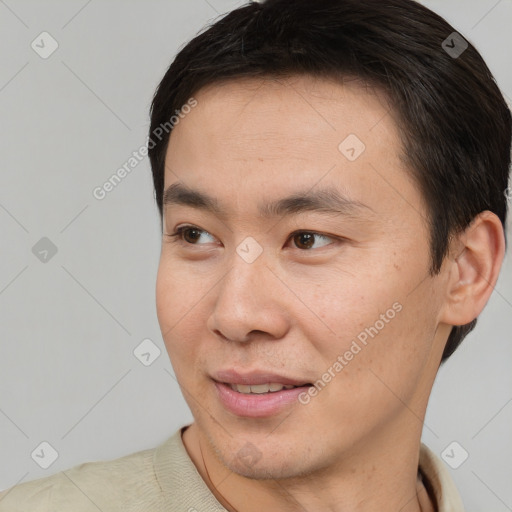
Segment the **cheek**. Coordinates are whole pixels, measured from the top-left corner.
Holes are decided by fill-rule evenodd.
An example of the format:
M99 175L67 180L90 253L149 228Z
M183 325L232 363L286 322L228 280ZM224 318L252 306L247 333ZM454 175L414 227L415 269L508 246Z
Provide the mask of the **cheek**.
M350 336L344 337L338 342L337 350L330 352L331 365L337 360L338 356L342 356L342 368L329 392L329 399L337 402L343 411L352 411L356 420L369 416L383 416L394 410L401 410L404 404L413 404L417 397L423 395L425 371L432 353L434 336L436 328L435 305L427 305L430 296L432 300L430 283L426 283L409 296L391 293L382 303L378 317L373 314L373 309L357 312L364 320ZM398 296L400 300L392 302Z
M180 270L179 266L166 262L161 262L158 269L156 284L156 307L158 320L165 345L174 365L176 361L192 357L191 351L194 350L194 344L189 342L195 338L200 339L196 336L196 332L200 327L200 322L193 322L201 306L199 289L197 293L186 273Z
M172 274L164 263L161 260L158 270L156 284L156 305L157 315L164 340L166 337L166 333L171 329L175 322L176 283Z
M175 260L167 259L163 253L158 268L156 283L156 302L157 314L161 329L163 334L172 329L173 331L180 328L180 319L186 321L190 316L195 306L205 292L205 285L204 280L200 277L195 278L189 269L185 268Z
M393 272L385 268L378 269L375 265L368 265L364 271L355 269L350 274L344 268L333 268L321 275L304 277L295 280L294 288L298 290L297 295L301 302L300 306L304 311L304 305L309 311L307 315L310 321L306 323L304 312L297 318L304 318L303 328L310 331L308 338L321 351L331 352L348 349L351 341L361 333L364 340L364 331L376 323L379 331L394 320L400 307L394 304L403 300L403 294L400 288L400 278ZM325 332L328 336L318 336L321 331ZM384 315L383 321L380 315Z
M350 274L344 268L335 268L322 278L321 283L313 286L302 286L301 301L317 315L309 315L314 322L302 322L302 329L319 354L326 369L336 361L338 356L346 354L350 367L371 368L381 371L396 367L399 361L411 362L418 367L429 355L430 345L436 326L436 311L439 301L436 295L432 280L428 275L428 258L419 256L414 259L407 258L405 252L396 254L391 250L372 262L366 261L359 272L356 264L352 265ZM320 330L328 335L319 336Z

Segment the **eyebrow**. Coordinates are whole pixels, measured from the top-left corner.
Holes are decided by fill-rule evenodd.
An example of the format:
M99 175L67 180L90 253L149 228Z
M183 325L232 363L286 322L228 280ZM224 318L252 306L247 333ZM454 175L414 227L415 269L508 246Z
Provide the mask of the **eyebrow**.
M369 206L357 201L350 199L331 186L307 191L299 191L281 199L258 205L258 211L261 216L267 218L311 212L350 216L360 213L367 209L373 211ZM217 199L204 192L189 187L178 182L170 185L165 191L163 197L163 205L167 208L172 205L178 205L187 206L209 212L220 218L228 218L228 212L222 207Z

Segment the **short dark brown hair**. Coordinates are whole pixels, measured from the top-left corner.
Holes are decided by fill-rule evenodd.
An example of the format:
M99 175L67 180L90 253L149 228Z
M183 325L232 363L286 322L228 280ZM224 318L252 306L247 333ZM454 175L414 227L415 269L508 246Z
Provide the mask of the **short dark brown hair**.
M391 100L403 146L403 159L427 202L431 244L431 275L438 273L448 250L451 237L467 227L479 212L487 210L494 212L505 226L507 211L507 191L511 154L511 114L492 74L478 51L438 14L411 0L267 0L240 7L217 21L189 42L177 55L157 88L151 107L150 140L159 127L169 123L169 118L203 87L228 80L253 77L282 77L294 75L309 75L340 80L348 76L355 76L385 92ZM157 205L162 219L165 159L171 128L149 150ZM466 325L452 327L441 361L447 359L476 324L476 319Z

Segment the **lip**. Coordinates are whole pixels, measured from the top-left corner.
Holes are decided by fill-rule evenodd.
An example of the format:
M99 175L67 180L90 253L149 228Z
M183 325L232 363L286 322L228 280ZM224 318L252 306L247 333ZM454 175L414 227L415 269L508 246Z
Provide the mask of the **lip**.
M227 369L225 370L221 370L215 373L212 378L219 383L252 385L257 385L269 383L276 383L286 385L302 386L312 383L296 378L288 377L265 371L260 371L254 370L242 373L232 369Z
M273 416L292 406L297 404L299 395L307 390L310 384L305 381L295 378L282 376L274 373L254 371L241 373L230 369L217 372L213 378L218 398L225 409L237 416L251 418L261 418ZM291 385L299 387L261 394L244 394L232 389L229 384L257 385L267 383L277 383L285 385Z
M214 382L219 400L226 409L237 416L252 418L262 418L276 415L294 404L297 405L299 395L307 390L309 386L304 386L275 392L260 394L246 394L240 393L234 390L226 383Z

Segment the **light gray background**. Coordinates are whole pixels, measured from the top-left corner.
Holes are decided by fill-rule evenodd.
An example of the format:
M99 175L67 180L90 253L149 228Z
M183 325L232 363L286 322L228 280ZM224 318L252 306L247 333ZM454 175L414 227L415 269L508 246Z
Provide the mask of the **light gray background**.
M160 222L154 202L149 163L146 157L102 202L94 198L91 191L105 182L147 139L149 105L155 88L178 49L208 21L242 3L233 0L101 1L50 1L0 0L0 221L1 243L0 286L0 489L55 473L86 461L115 458L159 444L191 418L175 379L160 333L155 310L155 280L160 248ZM440 372L429 405L423 439L438 455L455 440L470 454L458 469L450 469L469 511L512 511L512 371L512 261L509 253L497 286L477 328ZM512 98L512 0L428 0L424 4L441 14L477 46L493 71L504 94ZM42 59L30 46L42 31L48 31L60 46L48 59ZM144 366L132 353L143 339L151 339L162 353L150 366ZM58 452L58 458L46 471L30 455L45 440ZM58 248L57 254L43 264L31 251L41 237L48 237Z

